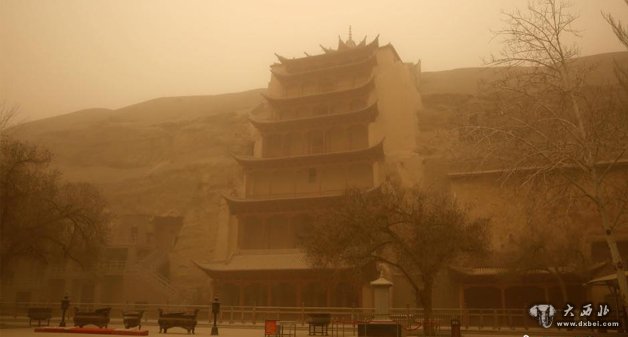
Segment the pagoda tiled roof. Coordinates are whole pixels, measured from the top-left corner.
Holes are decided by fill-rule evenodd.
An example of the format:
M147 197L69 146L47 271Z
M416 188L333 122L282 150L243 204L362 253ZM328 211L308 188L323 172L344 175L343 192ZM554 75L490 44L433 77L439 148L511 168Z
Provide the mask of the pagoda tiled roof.
M222 195L226 202L232 215L236 215L273 212L298 211L317 209L334 206L338 204L345 197L344 190L330 191L305 194L273 196L266 196L262 198L244 198ZM374 193L379 190L381 186L379 185L363 190L367 193Z
M363 46L357 46L353 48L348 48L334 51L327 49L324 54L295 58L290 59L276 54L277 57L280 63L286 67L288 71L293 72L305 71L322 67L327 67L344 62L366 58L373 54L379 46L379 35L373 41Z
M290 210L305 210L331 206L340 201L343 196L342 191L333 191L328 193L322 194L299 195L261 198L242 198L227 196L223 196L227 203L231 214L235 215L242 214L252 213L285 211Z
M376 101L365 108L349 112L322 115L295 119L281 120L258 120L251 117L249 119L253 126L261 132L269 132L286 131L300 129L305 129L322 126L331 125L339 125L357 121L364 121L367 123L373 122L377 116L378 112L377 102Z
M284 67L271 67L271 73L275 75L280 81L299 77L305 77L313 75L318 75L328 73L348 72L365 67L371 67L377 65L377 60L374 54L364 59L357 60L353 62L332 65L327 67L323 67L314 69L308 69L300 71L289 71Z
M271 105L276 106L288 105L302 103L317 102L342 97L352 97L359 94L368 92L374 88L374 76L371 76L366 82L361 85L351 88L307 95L281 97L269 95L262 93L262 95Z
M383 146L384 138L380 142L370 147L357 150L337 152L312 154L294 156L282 157L263 158L248 156L234 156L238 163L247 169L264 168L291 167L300 166L317 165L329 163L360 161L370 160L374 161L382 159L384 156Z

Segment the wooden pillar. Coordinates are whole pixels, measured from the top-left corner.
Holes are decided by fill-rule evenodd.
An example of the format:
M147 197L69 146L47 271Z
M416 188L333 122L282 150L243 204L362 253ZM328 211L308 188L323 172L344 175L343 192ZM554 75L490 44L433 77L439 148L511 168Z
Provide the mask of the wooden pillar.
M495 318L496 320L495 322L496 326L503 326L507 325L512 327L512 321L510 317L511 316L507 314L506 310L506 286L504 285L499 285L498 287L500 295L500 299L501 313Z
M298 280L296 283L296 302L295 306L301 306L303 305L302 292L303 286L303 282L302 280Z
M364 305L364 301L362 289L362 285L360 282L356 282L355 285L355 289L358 301L357 300L356 306L359 307L363 307Z
M245 303L244 298L244 289L245 285L241 280L239 283L238 281L239 291L239 304L240 306L244 306Z
M272 281L270 282L268 282L266 286L267 290L267 306L271 306L272 304Z
M466 287L462 286L464 285L459 285L459 308L461 309L465 309L465 300L464 295Z
M217 279L214 279L212 278L209 284L210 284L210 299L212 299L218 296L219 284Z
M501 307L503 309L507 308L506 307L506 287L504 286L500 286L499 289L500 289Z
M331 284L328 284L326 288L326 306L329 307L331 306L331 288L332 288Z

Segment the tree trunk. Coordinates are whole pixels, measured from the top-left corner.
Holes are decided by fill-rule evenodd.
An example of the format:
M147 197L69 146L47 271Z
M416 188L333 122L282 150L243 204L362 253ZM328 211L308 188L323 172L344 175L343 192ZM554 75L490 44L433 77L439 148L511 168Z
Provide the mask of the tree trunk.
M423 281L422 299L424 311L424 321L423 323L425 335L432 336L435 334L433 320L432 304L433 286L434 278L424 277Z
M423 305L423 301L422 297L421 290L417 288L414 288L415 292L415 308L418 308L422 306Z
M596 168L592 165L591 175L591 179L594 184L595 190L595 196L597 200L596 205L598 213L600 216L605 236L605 240L609 248L613 266L616 272L619 291L620 301L622 308L617 309L621 311L620 317L626 317L626 310L628 307L628 282L625 273L623 260L620 254L610 221L608 213L604 203L604 199L602 196L602 181L600 181ZM625 327L628 322L623 322Z
M613 234L606 211L603 205L598 204L598 211L602 219L602 223L605 233L605 239L610 251L612 262L616 272L619 291L620 302L623 307L617 309L622 311L620 317L626 317L626 310L628 307L628 283L624 269L623 261L618 249L617 243ZM625 327L628 322L623 322Z

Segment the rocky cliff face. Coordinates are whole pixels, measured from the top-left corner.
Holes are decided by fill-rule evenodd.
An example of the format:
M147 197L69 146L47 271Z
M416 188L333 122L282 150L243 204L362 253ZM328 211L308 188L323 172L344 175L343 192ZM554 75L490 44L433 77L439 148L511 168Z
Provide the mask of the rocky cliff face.
M241 93L215 96L177 97L156 99L117 110L93 109L28 123L17 128L16 135L26 140L44 145L54 153L54 164L68 181L86 181L97 185L107 198L114 214L124 215L139 214L183 217L183 225L171 256L171 278L174 285L197 284L207 279L192 265L192 260L206 260L211 254L212 241L220 209L221 195L230 193L240 185L242 175L238 166L232 158L232 153L246 153L251 151L252 135L247 117L249 109L261 103L260 89Z

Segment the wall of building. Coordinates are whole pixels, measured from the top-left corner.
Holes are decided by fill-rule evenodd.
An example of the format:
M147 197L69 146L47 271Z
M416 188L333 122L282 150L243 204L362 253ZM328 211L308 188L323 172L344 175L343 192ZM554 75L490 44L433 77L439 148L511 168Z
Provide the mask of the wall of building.
M369 147L368 126L364 123L355 123L357 124L331 126L303 131L298 131L279 133L266 134L262 137L264 144L262 153L264 157L280 157L339 152L363 149Z
M417 113L422 107L421 98L414 82L414 75L410 73L407 66L398 59L392 47L385 46L378 49L377 54L377 65L375 79L375 84L377 95L377 100L380 113L374 123L370 124L369 129L370 143L375 143L384 137L385 164L379 172L378 181L382 181L386 175L397 175L405 184L413 184L421 180L421 174L422 170L421 159L416 152L417 146L416 142L417 128Z

